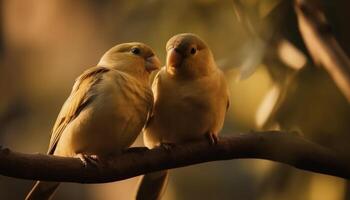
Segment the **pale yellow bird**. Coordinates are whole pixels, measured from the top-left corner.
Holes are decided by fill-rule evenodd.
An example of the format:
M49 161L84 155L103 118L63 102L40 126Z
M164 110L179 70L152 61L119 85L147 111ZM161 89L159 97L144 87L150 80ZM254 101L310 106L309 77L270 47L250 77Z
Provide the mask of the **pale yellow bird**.
M48 154L71 157L80 157L85 164L89 164L86 162L95 162L97 158L120 153L131 145L143 128L147 120L148 114L153 104L153 96L149 82L149 76L150 72L160 67L159 59L155 55L152 49L144 44L135 42L117 45L105 53L97 65L87 70L77 78L70 95L64 104L59 114L53 129L48 151ZM50 199L60 183L38 181L25 199Z
M229 103L229 98L227 85L222 71L217 67L212 53L207 44L194 34L185 33L176 35L169 40L166 46L167 54L167 59L166 66L159 71L153 83L152 88L154 95L154 105L152 113L144 132L144 143L149 148L175 143L181 143L208 136L210 142L215 144L219 132L222 128ZM145 175L141 182L136 199L159 199L165 187L167 178L167 171L163 171Z

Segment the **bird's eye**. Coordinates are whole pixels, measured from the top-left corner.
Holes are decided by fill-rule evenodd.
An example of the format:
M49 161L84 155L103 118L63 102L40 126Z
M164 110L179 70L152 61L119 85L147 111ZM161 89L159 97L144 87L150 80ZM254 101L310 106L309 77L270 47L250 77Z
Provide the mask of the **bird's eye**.
M139 48L132 48L131 51L133 54L138 55L142 52L141 51Z
M193 56L195 54L197 50L195 49L197 48L191 48L190 52Z

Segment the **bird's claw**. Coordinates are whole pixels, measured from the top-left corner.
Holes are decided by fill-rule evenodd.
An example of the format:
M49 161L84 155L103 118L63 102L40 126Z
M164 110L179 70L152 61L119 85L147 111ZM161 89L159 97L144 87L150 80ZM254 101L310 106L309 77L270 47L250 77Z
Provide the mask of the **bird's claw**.
M2 146L0 144L0 152L4 154L9 154L10 153L10 149Z
M90 164L96 167L97 167L100 161L99 157L96 155L89 155L80 153L75 156L78 157L82 162L84 166L85 167L86 167Z
M165 149L166 151L170 151L171 149L175 147L175 143L161 143L159 147Z
M208 132L206 135L206 136L208 140L211 145L216 145L218 142L218 136L215 134L211 132Z

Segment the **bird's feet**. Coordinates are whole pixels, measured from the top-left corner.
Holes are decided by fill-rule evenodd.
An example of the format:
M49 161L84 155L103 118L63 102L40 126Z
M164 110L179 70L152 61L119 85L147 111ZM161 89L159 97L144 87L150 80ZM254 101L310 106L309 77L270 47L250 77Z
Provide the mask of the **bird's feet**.
M10 149L8 148L6 148L0 145L0 153L5 154L9 154L10 153Z
M74 156L78 158L82 161L82 162L85 168L86 167L89 165L89 164L95 166L93 167L97 167L100 161L99 157L96 155L90 155L79 153Z
M206 135L206 136L208 140L211 145L216 145L218 142L218 136L215 134L211 132L207 132Z
M160 148L165 149L167 151L171 151L171 149L175 147L176 144L174 143L164 143L164 142L160 144L159 147Z

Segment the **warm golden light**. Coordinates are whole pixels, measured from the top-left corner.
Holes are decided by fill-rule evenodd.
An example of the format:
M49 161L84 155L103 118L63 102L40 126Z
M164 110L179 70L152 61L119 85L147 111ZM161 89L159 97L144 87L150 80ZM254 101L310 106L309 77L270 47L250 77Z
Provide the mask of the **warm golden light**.
M296 70L298 70L302 68L306 64L307 60L304 54L299 50L292 44L287 40L283 40L278 44L277 48L278 50L278 54L282 62L288 66Z
M264 97L256 113L256 119L255 117L257 127L261 127L260 128L265 124L274 108L280 95L280 88L276 85L275 85L271 87Z
M231 89L231 105L230 110L232 115L239 116L236 120L239 124L243 124L246 126L255 127L255 115L256 111L261 103L261 101L269 90L271 86L272 82L265 65L260 65L257 69L255 73L251 75L248 79L240 81L235 81L235 77L237 76L237 72L231 71L228 77L230 89Z
M310 192L310 200L343 200L345 196L346 183L345 180L343 180L338 178L322 175L314 175L312 178Z

